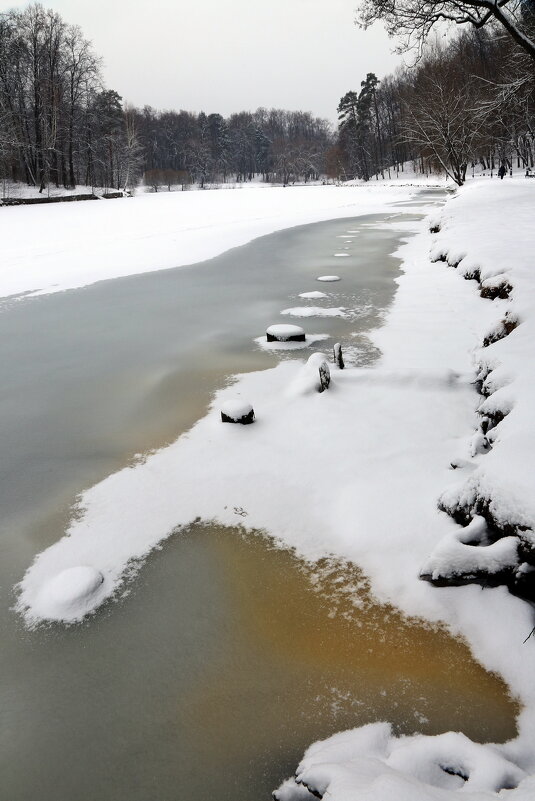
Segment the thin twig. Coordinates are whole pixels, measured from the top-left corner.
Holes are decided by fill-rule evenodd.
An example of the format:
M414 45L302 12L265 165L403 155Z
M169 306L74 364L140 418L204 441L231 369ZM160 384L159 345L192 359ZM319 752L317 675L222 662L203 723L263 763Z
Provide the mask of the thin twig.
M523 644L525 644L535 632L535 626L530 632L526 638L523 642Z

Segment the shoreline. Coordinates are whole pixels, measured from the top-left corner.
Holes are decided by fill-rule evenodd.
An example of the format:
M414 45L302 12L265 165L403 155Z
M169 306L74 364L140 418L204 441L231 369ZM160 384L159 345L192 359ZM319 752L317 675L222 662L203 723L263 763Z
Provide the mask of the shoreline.
M0 298L16 300L79 288L105 280L187 266L205 261L262 236L299 225L394 210L396 202L413 200L419 190L432 187L413 186L321 186L250 188L242 190L145 194L129 198L127 203L59 203L49 206L5 207L0 218L4 228L2 268L0 272Z
M440 214L428 217L429 232L423 231L419 240L401 248L404 274L385 328L377 330L374 341L383 351L383 364L390 365L403 361L423 367L422 350L409 331L410 315L424 309L414 298L427 296L425 308L431 311L430 292L440 292L441 303L434 303L434 314L421 317L417 336L433 338L436 361L454 363L455 351L472 362L457 365L473 385L473 416L461 448L452 448L451 468L456 477L435 496L437 505L455 526L428 545L419 578L435 579L435 595L451 608L443 614L452 629L465 636L475 657L487 668L501 675L523 706L518 718L519 734L514 741L477 751L463 735L395 737L386 723L342 733L310 747L296 771L298 782L289 779L273 796L280 801L293 801L327 793L333 801L357 798L383 799L383 782L395 787L396 801L448 799L462 787L466 797L495 798L502 788L509 788L508 798L525 801L535 793L534 759L535 697L531 684L535 663L534 641L528 636L533 626L533 526L533 424L527 413L532 406L535 383L529 354L535 320L535 282L530 273L530 254L535 241L528 225L532 188L519 184L505 187L467 186L446 203ZM508 200L518 227L512 239L498 237L504 205ZM364 563L365 572L375 569L374 591L391 598L392 591L377 565ZM489 552L508 544L513 550L489 562ZM464 330L460 331L454 312L465 305ZM475 532L471 540L462 534L477 527L485 533L478 542ZM404 597L401 605L409 613L417 607ZM529 600L521 600L507 591L506 585Z

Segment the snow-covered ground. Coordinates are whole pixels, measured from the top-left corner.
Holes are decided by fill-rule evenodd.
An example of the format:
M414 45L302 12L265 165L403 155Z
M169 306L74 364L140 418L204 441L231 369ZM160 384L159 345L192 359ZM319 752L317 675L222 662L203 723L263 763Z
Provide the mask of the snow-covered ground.
M519 555L522 575L529 575L531 531L535 525L534 400L535 277L530 271L535 235L531 222L535 182L520 179L510 182L475 181L450 200L437 219L429 223L398 224L399 229L419 232L401 247L404 274L385 324L372 335L383 354L377 367L340 370L331 365L329 390L319 393L310 369L322 361L287 360L270 370L240 376L216 396L210 413L173 445L113 475L84 494L67 536L39 556L21 582L19 608L30 625L43 619L78 620L116 592L137 561L176 529L200 518L266 530L311 560L329 553L351 559L365 570L379 599L396 604L408 614L443 622L467 638L478 660L503 676L523 705L517 740L501 746L473 744L460 734L396 738L385 723L345 733L310 748L297 772L301 785L289 780L277 795L283 801L313 798L305 786L333 801L420 801L452 799L460 789L473 801L500 797L520 801L535 798L535 641L523 642L533 626L533 608L501 586L482 590L479 585L436 587L419 577L430 561L452 579L474 571L474 550L481 550L480 571L501 558L508 569ZM224 248L284 225L359 213L350 189L312 188L316 201L303 189L248 193L250 217L241 221L234 206L218 229L214 207L205 201L206 238L182 228L181 243L190 243L197 259L204 248ZM221 425L220 408L232 398L255 407L254 425ZM254 222L263 195L279 193L279 210ZM375 212L386 200L382 190L359 190ZM503 554L486 554L501 534L517 541L502 543ZM459 522L470 523L473 538L462 537ZM399 189L389 189L389 198L401 200ZM299 213L290 209L303 191ZM476 274L480 282L462 280L463 275ZM477 377L486 395L476 393ZM338 199L328 208L327 193ZM458 521L438 508L439 501ZM505 228L504 217L511 220L510 234Z
M429 370L433 365L454 366L462 350L472 360L469 372L480 388L472 418L472 437L451 443L452 479L445 479L436 499L460 523L445 530L435 521L419 543L417 527L401 534L400 542L417 551L421 574L453 585L468 580L492 582L497 573L514 589L533 598L535 503L535 364L532 357L535 340L535 278L532 267L535 237L533 218L535 181L521 180L505 183L476 181L463 188L429 224L436 235L419 237L405 248L405 274L386 326L374 337L384 352L382 363ZM457 732L436 736L395 737L386 722L345 732L309 747L293 778L284 783L274 795L280 801L311 799L314 794L338 801L433 801L447 801L462 789L464 797L480 801L496 797L527 801L535 798L535 642L526 639L534 623L533 606L508 594L503 586L482 591L473 585L435 589L441 617L468 639L481 662L505 677L513 693L523 702L517 740L502 746L476 745ZM430 599L416 592L414 565L407 574L397 552L391 567L400 563L403 578L395 589L387 566L374 563L363 553L356 558L375 576L375 589L410 612L417 613L416 598L420 596L421 612L432 617ZM434 404L428 411L439 427L446 422ZM418 246L429 239L431 261ZM422 478L413 461L412 476L417 487ZM390 563L390 541L382 557ZM390 480L385 480L385 496L390 496Z
M102 280L191 264L211 258L233 247L242 245L257 237L300 224L386 211L393 202L408 200L415 194L418 186L323 186L265 187L255 184L234 190L144 194L131 198L74 203L0 208L0 227L2 243L2 256L0 268L0 297L29 293L44 294L87 285Z

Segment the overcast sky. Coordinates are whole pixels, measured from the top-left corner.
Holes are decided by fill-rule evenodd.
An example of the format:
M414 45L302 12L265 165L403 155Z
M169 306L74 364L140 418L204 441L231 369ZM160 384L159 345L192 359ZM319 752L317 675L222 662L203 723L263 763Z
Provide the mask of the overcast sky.
M255 109L260 106L307 110L335 122L337 101L350 89L358 90L367 72L374 72L380 77L392 71L401 59L391 54L392 43L378 26L364 33L353 24L357 0L43 0L43 5L58 11L66 22L78 24L103 60L106 85L116 90L126 100L140 106L147 104L159 109L184 109L193 111L218 112L226 116L235 111ZM26 2L0 0L0 9L27 6Z

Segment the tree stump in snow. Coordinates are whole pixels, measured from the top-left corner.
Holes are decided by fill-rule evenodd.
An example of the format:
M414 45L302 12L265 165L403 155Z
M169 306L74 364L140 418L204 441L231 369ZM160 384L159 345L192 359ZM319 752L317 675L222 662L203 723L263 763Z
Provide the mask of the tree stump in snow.
M334 362L340 369L344 369L345 365L344 363L341 344L340 343L336 343L333 348Z
M251 404L239 399L226 401L221 408L221 421L225 423L233 423L245 425L253 423L254 419L254 410Z
M305 333L304 329L299 326L284 324L278 324L268 327L266 333L267 342L302 342L306 341Z
M319 366L319 386L318 391L321 392L329 388L330 382L330 373L328 365L326 361Z
M325 354L318 352L312 354L294 378L289 388L289 394L292 396L299 396L314 392L322 392L330 387L330 369Z

